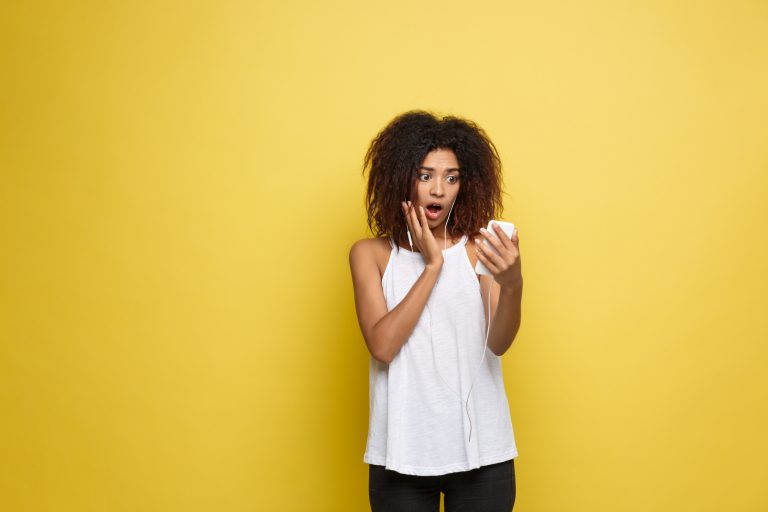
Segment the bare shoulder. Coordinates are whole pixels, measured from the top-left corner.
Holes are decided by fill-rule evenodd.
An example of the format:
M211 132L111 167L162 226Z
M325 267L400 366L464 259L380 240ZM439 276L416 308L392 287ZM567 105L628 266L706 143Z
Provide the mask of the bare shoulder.
M367 238L356 241L350 248L349 257L350 264L353 268L361 266L366 266L375 265L381 275L386 266L391 248L388 239L380 237L375 238Z
M358 259L363 258L367 258L384 251L388 252L389 244L386 238L365 238L357 241L350 247L350 258Z

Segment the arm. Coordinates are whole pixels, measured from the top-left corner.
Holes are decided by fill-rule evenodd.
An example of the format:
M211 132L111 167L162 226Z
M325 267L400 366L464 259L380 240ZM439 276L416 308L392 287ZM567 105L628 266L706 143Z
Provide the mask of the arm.
M518 284L509 287L501 286L490 277L481 276L481 287L485 309L485 315L487 315L488 307L487 300L488 286L492 286L491 293L491 327L488 336L488 347L496 356L502 356L512 344L520 327L521 319L522 277Z
M373 247L369 240L361 240L352 246L349 257L354 289L355 303L359 325L369 351L374 358L385 363L389 364L411 334L424 308L438 277L442 265L428 265L401 302L388 312L381 284L381 277L373 255Z
M440 273L443 263L443 256L430 230L423 207L419 207L417 212L410 203L403 202L402 207L405 218L413 237L413 241L424 259L425 269L400 303L388 313L381 285L381 278L374 257L374 247L370 241L360 241L354 244L350 252L350 265L352 273L358 321L369 351L374 358L385 363L390 363L411 334L423 310Z
M494 226L496 230L496 236L484 230L480 230L495 248L495 252L481 243L475 243L475 249L478 257L493 274L493 279L482 277L481 282L484 303L487 299L488 287L491 286L491 325L488 337L488 346L495 355L501 356L508 350L515 338L519 329L521 321L521 303L523 283L521 269L518 233L514 233L510 240L499 226ZM486 302L486 311L488 306Z

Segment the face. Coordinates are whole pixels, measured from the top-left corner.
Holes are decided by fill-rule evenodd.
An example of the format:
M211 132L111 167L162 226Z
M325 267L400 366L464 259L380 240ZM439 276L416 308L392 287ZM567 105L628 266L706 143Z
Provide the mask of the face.
M436 149L427 154L419 169L417 169L412 184L410 199L414 205L424 207L429 227L433 230L442 229L453 203L459 193L459 166L458 161L453 151L449 149ZM455 215L455 209L451 216Z

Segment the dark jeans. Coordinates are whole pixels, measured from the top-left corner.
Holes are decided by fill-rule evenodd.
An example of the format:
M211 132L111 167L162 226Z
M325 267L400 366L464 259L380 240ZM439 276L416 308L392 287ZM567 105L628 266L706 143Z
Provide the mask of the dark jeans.
M372 512L438 512L440 508L440 492L445 495L444 502L445 512L509 512L513 509L516 493L514 459L503 462L484 466L469 471L433 476L406 475L390 470L386 470L384 466L369 464L369 498Z

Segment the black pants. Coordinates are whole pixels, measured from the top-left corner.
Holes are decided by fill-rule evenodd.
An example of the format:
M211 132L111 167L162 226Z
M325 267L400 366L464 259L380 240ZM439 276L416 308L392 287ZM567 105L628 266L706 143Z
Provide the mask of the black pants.
M384 466L369 464L369 498L372 512L439 512L440 492L445 495L444 502L445 512L511 512L515 503L516 489L514 459L504 462L488 465L468 471L435 476L426 476L406 475L390 470L386 470Z

